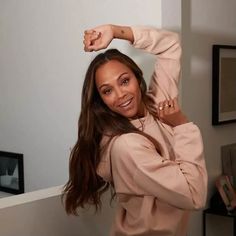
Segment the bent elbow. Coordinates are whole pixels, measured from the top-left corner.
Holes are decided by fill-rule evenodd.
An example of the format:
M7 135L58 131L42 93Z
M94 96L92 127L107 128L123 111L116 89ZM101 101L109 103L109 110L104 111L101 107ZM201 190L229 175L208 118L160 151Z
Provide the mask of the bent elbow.
M168 52L171 53L171 58L176 59L178 60L178 58L179 60L182 54L182 50L180 38L179 34L175 33L173 33L172 38L172 46L173 47L169 48Z
M203 195L197 197L197 199L194 199L193 202L193 210L199 210L204 208L206 204L206 202L207 194L206 193L202 194Z
M200 202L202 203L194 204L193 210L200 210L204 208L206 204L206 202Z

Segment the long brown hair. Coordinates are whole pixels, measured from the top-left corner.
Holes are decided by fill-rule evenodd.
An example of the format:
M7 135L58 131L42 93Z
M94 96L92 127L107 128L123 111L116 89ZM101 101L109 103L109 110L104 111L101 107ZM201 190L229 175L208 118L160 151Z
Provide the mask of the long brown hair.
M149 106L152 102L146 94L146 84L141 70L133 60L116 49L110 49L102 53L97 55L90 64L87 70L83 86L82 92L81 111L78 124L78 139L70 155L69 172L69 179L67 183L64 187L62 198L65 203L65 208L67 213L77 215L77 211L79 207L84 208L86 204L91 204L95 206L96 210L101 207L101 196L109 187L109 183L105 182L101 177L97 175L97 168L100 162L101 156L101 151L100 144L104 131L108 131L110 135L110 140L114 137L121 134L133 132L141 134L148 138L157 146L156 142L153 138L134 127L127 118L120 115L112 111L105 105L100 96L96 87L95 80L95 75L98 68L104 64L111 60L116 60L124 64L129 67L136 77L139 83L143 101L149 111Z

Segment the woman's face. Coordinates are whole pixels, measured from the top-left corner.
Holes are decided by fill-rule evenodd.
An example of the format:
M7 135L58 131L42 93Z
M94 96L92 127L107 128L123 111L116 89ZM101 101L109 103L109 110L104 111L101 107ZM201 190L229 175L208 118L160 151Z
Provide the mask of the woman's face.
M104 103L108 106L110 110L128 118L135 118L138 116L144 116L144 105L142 99L140 87L138 81L135 76L133 72L124 64L116 60L111 60L106 63L98 68L96 72L95 79L96 85L99 93Z

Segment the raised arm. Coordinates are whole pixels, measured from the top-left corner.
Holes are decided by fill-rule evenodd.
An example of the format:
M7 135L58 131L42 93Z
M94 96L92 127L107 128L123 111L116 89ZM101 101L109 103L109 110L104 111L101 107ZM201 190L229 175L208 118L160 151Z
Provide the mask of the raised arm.
M160 102L178 97L178 85L180 77L180 73L181 67L180 63L181 55L181 47L179 37L177 33L172 32L160 29L153 28L149 27L132 27L134 38L133 46L136 48L141 49L149 53L156 55L156 60L153 74L151 80L149 88L149 94L155 102L157 106Z

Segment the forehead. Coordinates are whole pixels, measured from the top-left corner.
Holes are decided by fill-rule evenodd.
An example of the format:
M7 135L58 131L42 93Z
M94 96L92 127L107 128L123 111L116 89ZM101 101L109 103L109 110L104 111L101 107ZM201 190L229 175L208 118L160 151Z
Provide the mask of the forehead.
M126 73L131 74L129 73L133 73L130 68L126 65L116 60L112 60L107 62L98 68L95 75L95 79L97 84L105 83L110 81L118 79L122 74Z

